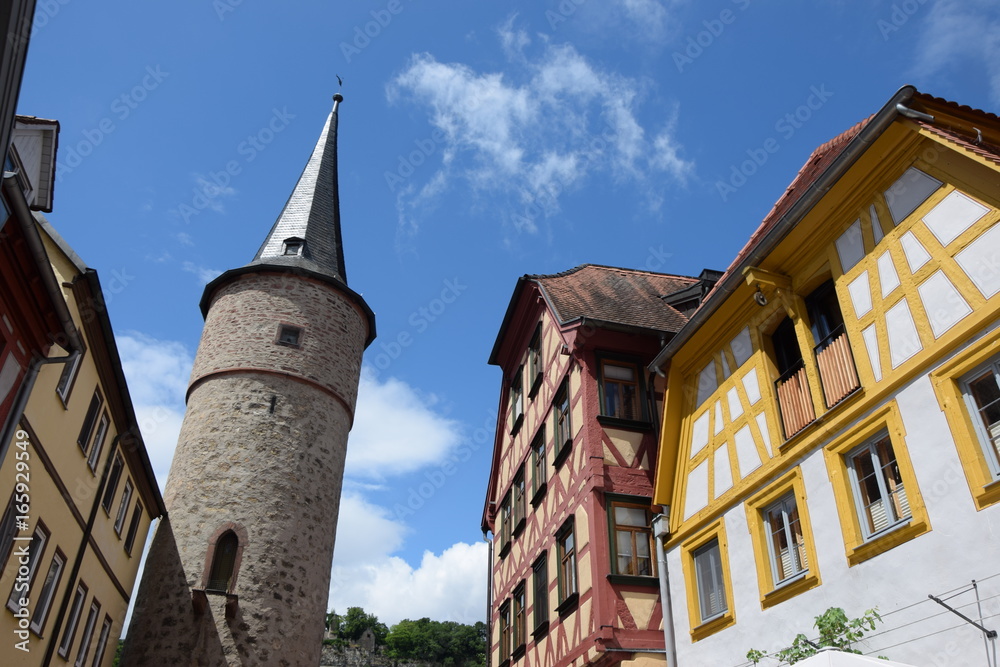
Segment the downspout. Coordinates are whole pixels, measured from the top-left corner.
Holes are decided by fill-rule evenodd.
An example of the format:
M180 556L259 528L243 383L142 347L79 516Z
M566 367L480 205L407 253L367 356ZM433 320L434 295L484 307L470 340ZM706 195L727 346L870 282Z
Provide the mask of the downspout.
M483 530L483 539L488 545L487 578L486 628L487 632L486 641L486 654L485 667L491 667L492 647L492 601L493 574L492 570L493 548L493 540L487 537L487 531Z
M76 589L73 585L78 578L87 546L91 536L97 513L110 470L114 456L117 452L119 443L122 437L131 432L127 431L116 435L111 444L105 462L89 516L73 566L67 587L55 621L42 664L45 667L50 666L53 653L59 642L59 637L66 612Z
M669 586L665 545L669 535L669 507L666 507L665 512L655 517L652 523L653 532L656 539L656 544L658 567L658 574L663 620L663 629L667 667L677 667L676 646L673 618L672 603Z

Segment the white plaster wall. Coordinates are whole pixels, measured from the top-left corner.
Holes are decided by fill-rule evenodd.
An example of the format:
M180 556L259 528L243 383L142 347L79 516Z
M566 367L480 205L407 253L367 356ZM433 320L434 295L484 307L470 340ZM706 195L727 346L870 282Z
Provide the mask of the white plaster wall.
M788 645L799 631L814 638L813 618L832 606L840 606L853 617L874 606L886 619L860 649L913 665L986 665L986 653L981 632L927 598L929 593L944 598L977 579L987 628L1000 629L1000 505L976 511L949 429L927 376L918 377L895 396L906 432L905 442L931 523L931 531L853 567L848 567L840 524L822 450L818 449L800 461L822 585L763 611L744 505L738 504L725 513L736 624L692 645L679 548L667 554L680 665L746 665L745 653L750 647L771 651ZM948 601L969 615L978 616L974 593L966 592Z

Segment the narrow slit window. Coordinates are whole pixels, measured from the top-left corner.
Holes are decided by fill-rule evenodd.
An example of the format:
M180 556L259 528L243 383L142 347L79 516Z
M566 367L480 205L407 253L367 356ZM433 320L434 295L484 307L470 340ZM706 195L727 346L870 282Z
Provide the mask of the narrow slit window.
M236 534L230 530L223 534L216 543L209 580L207 587L208 590L223 592L229 592L235 568L235 564L239 543Z

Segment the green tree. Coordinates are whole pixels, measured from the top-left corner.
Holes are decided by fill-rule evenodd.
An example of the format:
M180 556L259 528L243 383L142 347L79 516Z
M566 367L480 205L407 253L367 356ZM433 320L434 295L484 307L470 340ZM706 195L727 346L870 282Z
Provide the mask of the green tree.
M374 632L376 645L384 645L388 632L387 626L379 621L376 615L367 613L360 607L349 607L345 616L339 617L338 637L354 642L360 639L365 630L370 629Z
M756 665L765 657L775 658L782 664L792 665L799 661L816 654L819 648L832 647L848 653L862 654L852 646L864 637L866 632L875 631L876 623L882 620L876 609L868 609L858 618L850 619L841 607L831 607L815 619L814 627L819 631L819 639L815 642L810 641L804 634L797 634L790 647L772 654L756 649L750 649L745 657Z
M485 664L486 652L486 625L480 621L473 625L467 625L449 621L445 622L433 621L428 618L423 618L415 621L407 619L391 627L386 641L389 657L398 660L426 661L449 667L472 667Z

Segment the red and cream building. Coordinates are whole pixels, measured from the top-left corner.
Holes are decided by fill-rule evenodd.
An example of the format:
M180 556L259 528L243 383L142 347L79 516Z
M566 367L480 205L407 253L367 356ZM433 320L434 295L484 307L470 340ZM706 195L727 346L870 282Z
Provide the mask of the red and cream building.
M651 504L652 470L657 454L656 420L662 408L662 381L644 370L667 339L680 329L711 283L707 280L593 265L584 265L556 275L525 275L518 280L489 360L503 370L498 424L482 522L483 531L492 533L490 567L490 665L525 667L662 663L664 657L663 612L661 608L651 522L659 508Z

